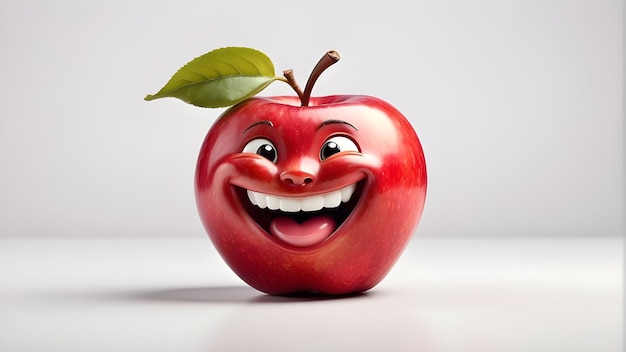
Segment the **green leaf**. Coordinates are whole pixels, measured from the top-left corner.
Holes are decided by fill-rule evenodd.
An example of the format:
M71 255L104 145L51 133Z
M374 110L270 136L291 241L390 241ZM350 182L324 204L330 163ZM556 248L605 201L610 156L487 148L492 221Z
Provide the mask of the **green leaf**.
M149 101L165 97L174 97L196 106L214 108L231 106L257 94L275 80L282 80L282 77L276 77L273 63L265 54L255 49L240 47L226 47L211 51L191 61L177 71L161 90L155 94L146 96L145 100Z

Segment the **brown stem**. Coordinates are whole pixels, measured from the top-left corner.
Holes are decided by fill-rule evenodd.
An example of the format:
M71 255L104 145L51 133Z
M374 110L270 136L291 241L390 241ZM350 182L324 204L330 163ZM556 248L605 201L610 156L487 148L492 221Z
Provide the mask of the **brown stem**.
M313 86L320 75L329 67L341 59L339 55L336 51L332 50L326 53L319 61L311 73L305 87L304 91L300 97L302 107L303 106L308 106Z
M301 102L303 98L303 93L296 80L292 69L288 69L283 71L283 75L286 79L288 84L295 90Z

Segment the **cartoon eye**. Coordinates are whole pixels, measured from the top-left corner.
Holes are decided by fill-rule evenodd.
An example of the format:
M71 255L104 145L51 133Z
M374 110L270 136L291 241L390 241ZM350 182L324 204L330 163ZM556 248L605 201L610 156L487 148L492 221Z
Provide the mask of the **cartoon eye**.
M340 152L353 151L359 152L359 150L355 143L350 139L346 137L342 136L336 136L329 139L325 142L321 148L320 153L320 159L323 161L331 156Z
M274 163L276 163L277 159L277 152L275 146L269 140L262 138L257 138L247 143L244 147L242 153L252 153L260 155L264 157Z

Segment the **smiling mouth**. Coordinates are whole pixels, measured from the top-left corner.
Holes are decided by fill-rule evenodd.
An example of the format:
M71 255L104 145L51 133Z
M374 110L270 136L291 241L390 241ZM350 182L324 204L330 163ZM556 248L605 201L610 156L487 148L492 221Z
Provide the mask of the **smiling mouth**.
M298 247L309 247L322 242L331 236L345 221L354 210L364 188L363 180L334 191L305 197L287 197L258 192L238 187L236 189L240 199L246 210L251 217L265 232L287 244Z

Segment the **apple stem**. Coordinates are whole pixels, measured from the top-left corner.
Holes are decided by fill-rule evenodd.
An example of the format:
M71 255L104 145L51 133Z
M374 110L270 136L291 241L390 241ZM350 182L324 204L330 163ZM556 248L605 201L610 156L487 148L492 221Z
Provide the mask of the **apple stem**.
M302 102L303 98L303 93L300 87L296 81L294 74L292 69L288 69L283 71L283 75L286 79L288 84L294 89L298 96L301 102Z
M301 101L301 106L308 106L313 86L320 75L329 67L339 61L340 57L338 53L334 50L330 50L322 57L314 68L310 75L305 87L303 94L298 93ZM298 92L299 88L296 91ZM288 80L290 79L286 77Z

